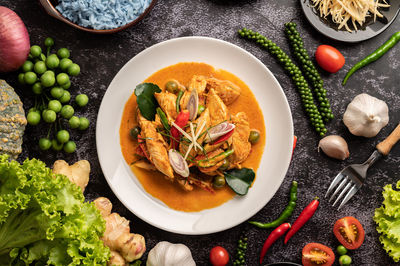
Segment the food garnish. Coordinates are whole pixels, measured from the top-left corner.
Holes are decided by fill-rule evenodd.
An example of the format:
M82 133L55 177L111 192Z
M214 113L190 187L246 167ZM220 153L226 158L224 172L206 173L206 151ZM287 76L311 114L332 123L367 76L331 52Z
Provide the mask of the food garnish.
M22 151L23 136L27 122L24 111L22 102L19 97L11 86L5 81L0 79L0 119L0 133L1 137L0 144L0 154L8 154L11 158L16 159Z
M172 149L170 150L169 151L169 160L171 165L175 172L183 177L188 177L189 175L189 169L188 165L186 161L180 153L173 149Z
M288 204L284 210L279 217L275 220L269 223L264 223L253 221L249 221L249 223L261 228L265 229L266 228L274 228L285 222L292 214L296 205L297 199L297 189L298 183L295 181L293 181L290 190L290 199Z
M192 122L197 117L199 101L198 94L196 89L193 89L189 97L189 102L188 100L187 108L189 111L189 118Z
M364 243L365 232L360 222L354 217L349 216L337 220L334 226L333 232L338 240L345 248L350 250L357 249Z
M228 264L229 260L229 255L226 249L220 246L216 246L211 249L209 259L210 257L210 261L213 266L224 266Z
M176 112L179 113L180 111L180 102L182 97L184 93L182 90L180 90L177 95L176 106Z
M348 149L348 145L344 138L338 135L330 135L323 138L319 141L318 150L320 149L328 156L335 159L344 160L349 157L350 154Z
M206 135L205 141L206 143L211 142L219 138L220 137L225 135L234 130L235 126L234 124L226 122L223 122L209 129ZM214 144L218 144L216 143L214 142Z
M0 5L0 18L1 16L0 25L0 72L10 72L16 70L23 65L28 56L30 49L30 42L28 32L23 22L19 16L13 11L6 7Z
M285 237L284 244L285 242L286 245L289 240L297 231L301 229L306 222L313 216L319 205L319 198L315 197L313 201L305 208L304 209L296 220L293 224L291 228Z
M383 101L376 98L365 93L357 95L347 107L345 112L343 116L343 121L346 126L353 135L360 136L368 137L368 138L376 136L380 131L383 127L387 125L389 121L388 108L387 104Z
M315 53L315 58L319 66L326 71L331 73L335 73L339 71L344 65L345 63L345 59L343 55L335 48L329 45L320 45L317 49Z
M248 191L248 190L255 178L255 174L253 170L248 168L243 168L239 169L234 169L224 172L225 179L230 188L237 194L240 195L246 195Z
M303 248L302 253L302 262L303 266L312 266L317 265L326 266L330 266L334 263L335 259L335 256L331 248L328 247L324 245L317 243L309 243Z
M174 244L166 241L158 242L155 247L151 249L148 255L146 266L174 265L196 266L196 264L192 257L191 251L188 247L183 244Z
M318 134L322 137L326 134L327 130L324 125L322 116L314 102L314 99L310 88L302 73L299 68L295 65L289 57L280 47L270 40L264 36L257 32L244 28L238 32L241 37L258 43L264 48L279 61L279 62L289 74L291 78L295 84L300 94L303 105L312 125Z
M158 104L154 96L154 93L161 92L161 90L156 84L148 83L143 83L138 85L137 85L134 91L137 98L137 103L140 111L143 117L151 121L155 119L156 111L157 106L158 108Z
M267 239L265 241L260 254L260 259L259 261L261 265L262 263L264 258L269 248L292 227L291 226L289 223L283 223L271 232Z
M326 91L323 86L323 81L318 71L311 60L307 51L304 47L303 39L301 38L300 34L296 28L297 26L295 22L290 22L285 24L285 33L291 47L292 52L304 75L307 80L314 91L314 95L318 104L318 109L320 113L323 118L324 122L328 122L335 116L333 116L329 101L326 94Z
M111 257L107 265L119 265L123 266L142 257L146 249L145 240L143 236L139 234L130 233L129 221L117 213L111 213L112 207L110 200L104 197L99 197L93 201L94 205L100 212L106 223L106 229L101 239L104 243L111 251Z
M365 22L367 17L373 15L375 23L377 17L384 17L378 10L378 8L383 7L391 7L385 0L320 0L311 0L314 7L317 7L320 17L325 18L330 17L333 22L338 25L338 29L344 28L350 32L354 31L348 25L351 21L351 24L354 28L354 30L358 30L357 23L359 26L363 26Z
M233 265L236 266L242 266L246 265L246 258L247 242L248 238L244 235L241 235L238 241L238 244L236 249L235 260L233 261Z
M357 63L349 70L344 79L341 85L345 85L350 76L363 67L379 59L395 45L400 41L400 31L394 34L390 37L388 41L386 41L383 45L378 48L372 53Z
M186 134L186 138L187 137L190 141L191 137L187 135L181 128L184 128L187 124L189 120L189 112L186 110L182 110L178 115L176 119L172 124L172 126L170 132L172 137L171 138L172 147L175 149L179 148L178 147L180 138L182 134Z
M400 209L400 191L394 190L391 184L389 184L385 186L384 185L382 194L384 199L380 208L375 209L375 211L373 219L377 225L376 229L380 235L379 239L382 244L384 249L393 260L395 262L400 262L400 235L399 231L400 215L399 217ZM396 185L396 189L400 189L400 181L398 181Z
M50 265L67 265L71 263L82 265L106 264L110 256L110 252L100 239L105 230L105 221L93 204L86 202L81 189L70 181L66 176L52 173L50 169L46 167L44 163L36 159L27 160L21 165L15 161L8 162L8 156L2 155L0 159L0 182L3 188L0 193L0 205L2 209L0 216L0 229L2 233L0 237L0 251L2 255L0 265L16 265L21 264L34 265L41 262ZM28 254L35 254L35 256L28 256Z

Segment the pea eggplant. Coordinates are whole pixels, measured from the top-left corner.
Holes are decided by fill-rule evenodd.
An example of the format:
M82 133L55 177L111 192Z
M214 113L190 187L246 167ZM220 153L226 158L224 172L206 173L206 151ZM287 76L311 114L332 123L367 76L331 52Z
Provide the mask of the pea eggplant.
M268 223L264 223L253 221L249 221L249 223L254 225L260 228L266 229L267 228L274 228L282 224L283 223L291 216L296 205L297 197L297 189L298 185L296 181L293 181L291 186L290 193L290 200L288 204L284 210L281 214L277 219L273 221Z
M363 67L377 60L381 57L400 41L400 31L392 35L390 39L372 53L354 65L349 71L346 75L341 85L345 85L350 76Z

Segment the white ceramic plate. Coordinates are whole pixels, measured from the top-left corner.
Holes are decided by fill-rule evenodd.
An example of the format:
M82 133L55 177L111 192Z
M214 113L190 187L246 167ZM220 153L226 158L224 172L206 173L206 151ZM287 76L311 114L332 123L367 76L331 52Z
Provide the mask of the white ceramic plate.
M144 50L129 61L114 78L107 90L101 104L98 115L96 133L96 140L99 159L103 172L110 187L122 203L137 216L152 225L167 231L184 234L197 235L217 232L231 228L245 221L258 212L272 198L284 179L291 157L293 138L293 127L290 109L287 100L281 87L271 72L254 56L242 49L230 43L215 39L203 37L186 37L174 39L160 43ZM124 160L120 147L119 130L124 106L136 86L156 71L179 62L203 62L228 71L234 74L247 84L256 96L264 116L266 128L266 143L265 148L255 182L245 197L238 196L218 207L198 212L187 213L171 209L160 201L147 193L131 171L129 166Z

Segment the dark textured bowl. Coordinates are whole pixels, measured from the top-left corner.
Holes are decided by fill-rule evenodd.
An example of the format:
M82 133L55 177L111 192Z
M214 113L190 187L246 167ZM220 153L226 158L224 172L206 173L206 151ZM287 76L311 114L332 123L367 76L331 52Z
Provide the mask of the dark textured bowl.
M264 266L287 266L285 265L290 266L301 266L300 264L289 262L278 262L276 263L267 264Z
M104 30L98 30L90 28L86 28L76 24L64 17L62 15L55 7L57 3L57 0L39 0L40 3L48 14L53 17L73 27L83 31L99 34L109 34L118 32L128 28L136 24L144 18L150 11L154 6L156 4L157 0L153 0L150 4L148 8L137 18L129 23L117 28Z

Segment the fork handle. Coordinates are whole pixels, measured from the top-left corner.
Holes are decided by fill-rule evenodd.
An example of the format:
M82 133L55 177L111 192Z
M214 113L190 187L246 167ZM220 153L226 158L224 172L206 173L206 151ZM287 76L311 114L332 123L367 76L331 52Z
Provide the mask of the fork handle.
M398 141L400 138L400 124L399 124L386 139L379 143L378 143L376 147L379 152L384 155L388 155L392 148Z

